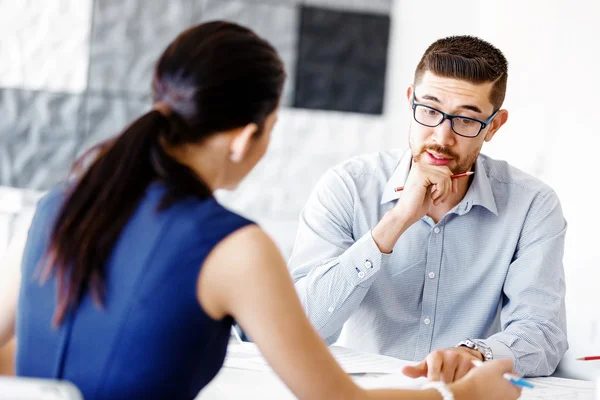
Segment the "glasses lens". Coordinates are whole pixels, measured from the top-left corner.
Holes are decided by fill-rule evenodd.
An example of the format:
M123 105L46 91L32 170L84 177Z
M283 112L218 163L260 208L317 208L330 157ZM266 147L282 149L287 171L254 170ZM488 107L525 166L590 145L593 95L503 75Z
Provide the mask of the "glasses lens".
M452 127L454 131L460 135L470 137L474 137L478 135L482 125L481 122L472 119L466 118L453 118L452 122L453 126Z
M414 112L414 117L417 122L423 125L432 127L436 126L440 123L444 116L438 111L421 105L416 105Z

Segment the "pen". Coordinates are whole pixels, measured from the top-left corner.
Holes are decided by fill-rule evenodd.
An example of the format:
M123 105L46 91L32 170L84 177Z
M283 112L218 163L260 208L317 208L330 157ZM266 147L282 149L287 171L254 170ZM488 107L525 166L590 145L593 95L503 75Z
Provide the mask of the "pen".
M464 177L466 177L474 174L474 172L473 171L469 171L464 173L456 174L451 176L452 179ZM396 188L393 190L396 192L402 191L404 188L404 186L401 186Z
M503 377L508 380L514 385L526 388L530 388L530 389L534 388L534 385L528 381L521 377L516 376L508 373L504 373ZM483 366L483 362L477 360L473 360L473 364L477 367Z
M585 357L577 358L577 360L589 361L590 360L600 360L600 356L587 356Z

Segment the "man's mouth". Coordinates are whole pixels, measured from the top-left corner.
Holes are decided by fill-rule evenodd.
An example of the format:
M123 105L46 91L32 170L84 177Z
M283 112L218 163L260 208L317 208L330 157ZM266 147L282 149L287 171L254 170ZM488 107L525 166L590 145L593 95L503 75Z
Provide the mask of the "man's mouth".
M452 159L447 156L434 152L428 150L424 152L425 154L426 161L431 164L436 165L448 165L451 161Z
M449 160L452 158L435 152L430 151L426 151L434 158L440 160Z

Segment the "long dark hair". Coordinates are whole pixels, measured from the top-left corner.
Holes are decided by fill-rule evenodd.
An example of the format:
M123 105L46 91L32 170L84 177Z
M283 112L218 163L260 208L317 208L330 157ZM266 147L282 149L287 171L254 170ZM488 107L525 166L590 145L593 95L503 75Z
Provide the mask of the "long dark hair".
M74 170L80 172L71 188L54 225L47 256L41 270L42 281L53 275L58 281L58 299L54 322L60 324L70 308L77 305L83 293L88 290L97 304L101 306L104 292L104 268L115 244L150 183L155 180L162 180L169 188L158 209L163 209L183 197L192 196L202 199L212 196L211 190L194 172L167 155L162 144L179 145L198 142L212 134L256 123L261 131L266 117L277 108L285 78L283 64L273 47L250 30L236 24L220 21L214 21L195 26L181 33L166 49L156 64L152 85L153 103L166 103L172 112L166 113L153 110L137 119L118 136L92 149L93 161L89 162L90 151L74 164Z

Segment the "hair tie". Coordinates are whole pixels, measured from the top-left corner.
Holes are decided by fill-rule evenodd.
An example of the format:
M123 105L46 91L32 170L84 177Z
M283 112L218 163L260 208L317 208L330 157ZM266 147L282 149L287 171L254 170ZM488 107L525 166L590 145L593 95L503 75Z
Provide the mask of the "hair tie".
M159 101L153 104L153 110L155 110L159 112L162 116L167 117L171 116L173 112L172 108L167 102L163 101Z

